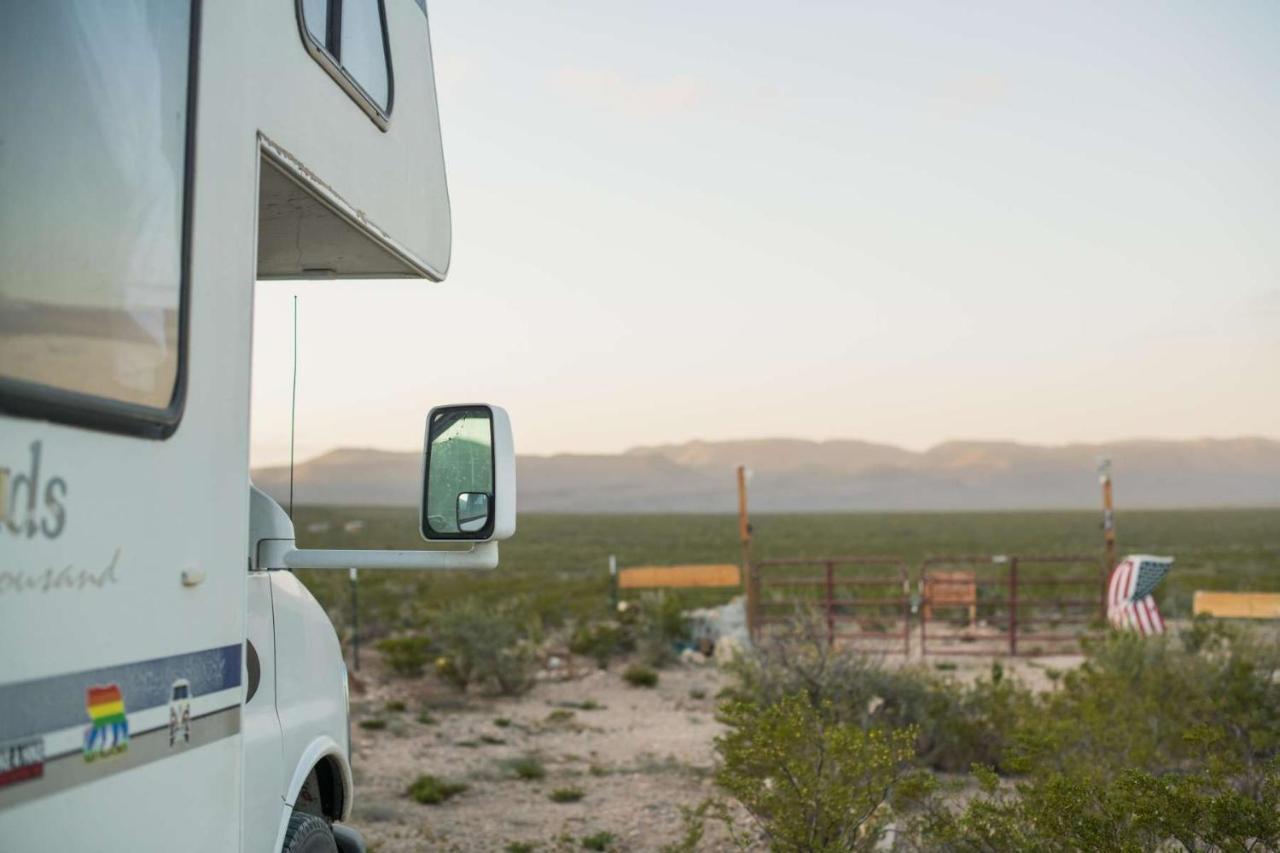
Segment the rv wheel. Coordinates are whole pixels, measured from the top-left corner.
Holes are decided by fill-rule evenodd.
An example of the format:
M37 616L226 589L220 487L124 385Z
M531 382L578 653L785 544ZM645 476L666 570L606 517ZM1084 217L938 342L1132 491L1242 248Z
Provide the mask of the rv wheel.
M322 817L300 812L294 812L290 818L281 853L337 853L338 848L330 826Z

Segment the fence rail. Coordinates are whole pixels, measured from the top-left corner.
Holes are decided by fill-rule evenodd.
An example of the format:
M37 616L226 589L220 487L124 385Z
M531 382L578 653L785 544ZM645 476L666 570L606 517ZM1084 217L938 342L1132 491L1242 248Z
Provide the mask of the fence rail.
M1106 570L1098 556L1070 554L1031 554L1023 555L953 555L926 558L918 567L916 597L913 601L907 562L891 555L769 559L753 562L748 573L749 622L755 635L767 633L798 615L819 616L829 645L838 641L880 652L910 654L914 604L918 605L921 655L1032 655L1077 650L1080 639L1105 617Z
M749 597L756 609L750 621L755 631L760 633L794 618L798 611L821 615L829 646L840 640L870 650L908 654L910 650L911 599L907 563L896 557L858 555L817 558L791 558L756 561L751 568L752 593ZM846 588L860 590L860 593L838 592ZM817 575L807 574L815 569L822 573Z

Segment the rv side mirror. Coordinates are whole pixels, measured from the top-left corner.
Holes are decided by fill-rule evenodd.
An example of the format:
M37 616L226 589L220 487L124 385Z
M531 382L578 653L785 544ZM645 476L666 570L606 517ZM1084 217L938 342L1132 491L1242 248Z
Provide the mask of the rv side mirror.
M435 540L493 541L509 538L515 531L515 459L509 419L501 407L477 404L436 407L428 414L424 446L423 487L421 503L421 531L424 539Z

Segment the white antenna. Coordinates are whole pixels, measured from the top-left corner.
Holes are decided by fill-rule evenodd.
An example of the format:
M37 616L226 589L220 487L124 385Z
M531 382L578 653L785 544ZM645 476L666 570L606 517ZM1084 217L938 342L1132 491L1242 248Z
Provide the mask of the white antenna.
M293 516L294 490L294 458L295 436L296 406L297 371L298 367L297 358L297 297L296 293L293 297L293 345L292 356L293 360L292 373L291 408L290 437L289 482L289 516L291 521Z

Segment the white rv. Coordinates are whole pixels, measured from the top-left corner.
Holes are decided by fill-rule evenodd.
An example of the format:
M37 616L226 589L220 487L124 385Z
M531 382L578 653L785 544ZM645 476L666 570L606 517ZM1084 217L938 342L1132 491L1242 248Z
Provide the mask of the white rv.
M336 635L291 568L493 568L498 541L514 533L514 466L509 423L501 409L483 405L445 406L426 413L421 530L428 540L470 540L471 550L378 552L299 550L288 515L249 483L250 345L255 281L277 279L444 278L450 262L450 218L424 0L42 0L0 3L0 433L0 844L5 851L323 851L363 849L359 834L344 824L352 803L345 669Z

